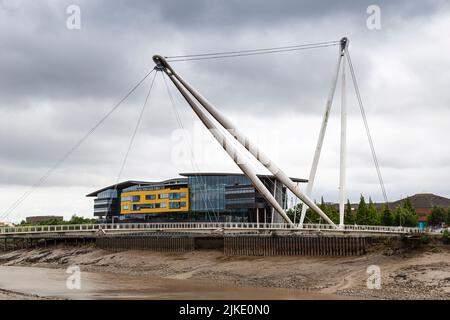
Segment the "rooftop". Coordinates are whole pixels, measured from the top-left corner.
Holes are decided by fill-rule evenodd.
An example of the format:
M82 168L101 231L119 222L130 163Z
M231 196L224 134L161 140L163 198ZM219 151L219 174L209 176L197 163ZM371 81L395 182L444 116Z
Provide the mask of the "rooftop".
M85 196L90 197L94 197L98 195L100 193L109 189L113 189L122 190L129 187L137 185L152 185L167 184L165 185L173 184L178 181L185 180L186 180L184 183L188 183L187 182L187 179L179 178L173 178L175 179L170 179L162 181L154 182L146 181L130 180L111 185L95 191Z
M231 173L215 172L211 172L203 173L205 172L200 172L198 173L180 173L181 176L189 177L190 176L244 176L244 174L242 173ZM290 179L294 182L305 183L309 181L306 179L290 177ZM274 175L268 175L258 174L257 176L260 178L275 178Z
M395 207L401 205L408 198L414 208L431 208L435 206L444 207L450 207L450 199L430 193L419 193L412 196L390 203L390 206Z
M113 189L122 190L132 186L139 185L167 185L179 183L187 183L187 178L173 178L167 180L154 182L148 181L129 180L108 186L95 191L85 196L90 197L95 197L100 193L109 189ZM197 176L245 176L241 173L234 173L212 172L200 172L198 173L180 173L180 176L184 177ZM308 180L299 178L290 178L293 182L304 183L308 182ZM257 176L260 178L274 178L274 175L266 175L258 174Z

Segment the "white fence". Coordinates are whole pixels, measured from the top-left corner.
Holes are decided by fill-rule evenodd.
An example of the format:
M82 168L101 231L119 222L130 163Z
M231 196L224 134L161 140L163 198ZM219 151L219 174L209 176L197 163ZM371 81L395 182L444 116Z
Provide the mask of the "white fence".
M342 229L334 229L331 225L325 224L304 224L302 229L290 227L287 223L246 223L224 222L168 222L166 223L127 223L105 224L60 225L38 226L6 227L0 228L0 235L28 234L47 233L61 233L115 231L142 231L165 230L182 230L186 231L191 230L256 230L288 230L292 231L299 230L321 231L348 232L373 233L391 233L395 234L412 233L419 233L419 228L403 227L377 226L355 225L347 225Z

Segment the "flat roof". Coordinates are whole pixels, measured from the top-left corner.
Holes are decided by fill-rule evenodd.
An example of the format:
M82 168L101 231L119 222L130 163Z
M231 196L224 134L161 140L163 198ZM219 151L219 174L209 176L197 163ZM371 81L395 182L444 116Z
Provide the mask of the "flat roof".
M97 194L107 190L116 188L121 190L122 189L127 188L134 185L145 184L149 184L153 182L129 180L128 181L124 181L116 184L111 185L95 191L85 196L89 197L93 197L98 195Z
M180 173L181 176L187 176L185 177L194 176L244 176L244 174L242 173L231 173L215 172L211 172L203 173L205 172L201 172L197 173ZM290 177L290 179L294 182L308 183L307 182L309 180L300 178ZM273 175L258 174L256 175L260 178L275 178L275 176Z
M186 178L171 178L173 179L169 179L162 181L154 182L148 181L144 181L130 180L111 185L95 191L85 196L88 197L92 197L96 196L100 193L109 189L113 189L116 188L117 190L121 190L132 186L139 185L158 185L165 184L170 185L172 181L173 182L178 181L182 181L183 184L188 182Z
M187 178L180 178L173 178L162 181L147 181L129 180L125 181L102 188L86 195L86 197L95 197L100 193L109 189L115 189L120 190L136 185L155 185L166 184L170 185L170 183L178 180L187 183ZM200 172L198 173L180 173L179 175L183 177L196 176L244 176L244 173L234 173L212 172ZM290 179L294 182L305 183L309 181L307 179L295 178L291 177ZM257 176L260 178L274 178L274 175L268 175L258 174Z

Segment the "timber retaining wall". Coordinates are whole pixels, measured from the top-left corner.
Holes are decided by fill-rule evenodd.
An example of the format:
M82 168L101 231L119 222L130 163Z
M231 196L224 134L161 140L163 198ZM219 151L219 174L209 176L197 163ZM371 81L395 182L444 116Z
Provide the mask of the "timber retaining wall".
M356 237L348 236L344 237L330 236L237 236L226 236L224 239L224 254L232 256L288 256L292 255L311 256L351 256L364 254L369 243L370 239L366 237Z
M96 239L96 246L100 248L114 251L133 250L147 250L159 252L184 252L193 251L195 248L195 240L193 237L173 236L116 236L112 237L106 236L104 237L100 237Z
M40 238L32 239L24 238L2 239L0 251L4 251L40 247L55 246L60 244L67 245L84 245L92 242L99 248L113 251L136 250L146 250L158 252L188 252L196 250L221 250L225 255L232 256L355 256L365 254L367 248L372 242L372 237L311 235L235 235L229 235L205 236L181 234L161 234L157 235L107 235L81 239L75 238Z

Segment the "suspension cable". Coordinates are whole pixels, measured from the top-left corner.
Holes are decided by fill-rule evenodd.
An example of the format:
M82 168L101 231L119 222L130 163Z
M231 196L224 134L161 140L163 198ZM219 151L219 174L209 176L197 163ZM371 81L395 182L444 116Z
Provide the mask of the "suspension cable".
M125 154L117 177L116 182L114 186L113 193L117 191L117 187L118 185L124 169L130 152L134 141L138 130L146 108L149 97L153 87L157 72L155 72L144 102L142 106L133 132L131 137ZM108 209L107 211L108 213L112 204L112 201L108 204ZM112 221L113 221L113 217L111 216L112 217Z
M297 45L289 46L247 50L218 52L214 53L192 54L187 55L167 56L165 57L168 62L189 61L196 60L217 59L221 58L238 57L256 55L286 52L304 50L316 48L326 47L339 45L341 41L329 41L325 42Z
M64 154L61 158L50 167L46 173L42 176L26 191L0 216L2 219L6 218L25 200L39 187L48 179L50 175L68 159L71 154L75 151L82 145L84 141L88 139L94 132L133 92L141 85L154 70L152 69L135 85L126 93L124 97L105 114L95 125Z
M384 182L381 173L379 164L375 150L373 140L369 128L366 114L364 108L360 92L355 73L353 66L348 49L346 55L350 70L356 94L360 109L368 139L373 159L376 169L381 189L385 203L388 203L387 193L386 192Z

